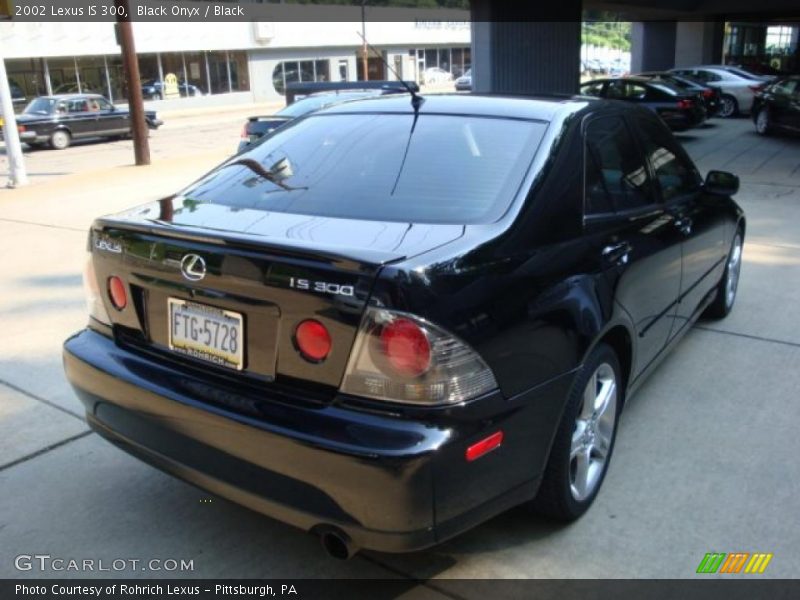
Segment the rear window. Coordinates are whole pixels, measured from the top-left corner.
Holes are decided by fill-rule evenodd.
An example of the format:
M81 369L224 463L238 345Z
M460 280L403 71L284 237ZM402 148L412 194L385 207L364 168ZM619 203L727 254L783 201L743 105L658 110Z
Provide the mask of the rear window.
M519 187L546 129L546 123L495 118L423 114L415 121L412 114L318 114L297 121L267 137L250 151L239 155L183 193L192 200L253 209L340 218L428 223L472 224L495 221L505 212Z

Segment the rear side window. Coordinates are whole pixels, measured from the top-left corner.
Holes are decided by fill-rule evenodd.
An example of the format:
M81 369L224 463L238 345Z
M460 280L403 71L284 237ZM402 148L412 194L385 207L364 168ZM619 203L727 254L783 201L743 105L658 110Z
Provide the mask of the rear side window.
M194 200L247 208L327 217L426 223L472 224L496 221L507 210L525 175L546 129L546 123L498 118L421 114L415 122L413 114L317 114L299 120L267 137L250 151L236 157L183 193ZM279 185L264 176L263 169L280 174Z
M788 79L779 82L773 85L771 89L773 93L781 95L790 96L794 93L800 89L799 80Z
M581 94L586 95L598 97L602 97L603 91L604 82L594 82L585 84L581 88Z
M631 134L622 117L604 117L590 121L587 126L585 136L585 194L584 207L587 215L626 211L645 207L652 203L651 185L644 162Z
M701 185L701 177L692 163L686 159L669 132L659 123L642 117L637 117L637 123L641 132L646 156L652 167L663 201L668 201L674 198L697 192Z

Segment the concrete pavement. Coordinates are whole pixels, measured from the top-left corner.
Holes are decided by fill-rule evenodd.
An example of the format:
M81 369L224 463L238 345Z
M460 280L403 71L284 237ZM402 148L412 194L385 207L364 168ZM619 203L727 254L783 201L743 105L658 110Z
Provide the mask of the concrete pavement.
M738 170L744 183L737 199L748 213L748 230L737 306L726 321L699 323L644 386L623 415L614 460L598 500L586 516L570 526L553 525L518 508L430 551L399 556L365 552L345 564L325 557L311 536L195 489L137 461L87 431L79 405L66 384L60 366L60 342L85 322L81 282L86 228L94 217L155 198L178 188L230 153L227 142L144 168L118 167L49 180L27 189L0 192L0 332L0 490L0 577L39 576L14 570L13 557L27 552L77 558L193 559L194 571L183 573L129 571L96 575L143 577L410 577L422 580L459 577L691 577L705 552L773 552L766 577L797 577L800 533L796 510L800 489L794 458L800 453L800 406L795 399L800 383L800 194L800 139L756 137L748 120L723 121L682 137L701 167Z

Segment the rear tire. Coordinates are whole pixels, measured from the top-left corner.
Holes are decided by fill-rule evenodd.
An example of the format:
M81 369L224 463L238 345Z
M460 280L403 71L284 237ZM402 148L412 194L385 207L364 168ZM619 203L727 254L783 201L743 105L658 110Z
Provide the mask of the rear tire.
M736 116L738 113L738 104L736 100L733 96L724 93L721 97L718 115L723 118L730 118Z
M569 394L563 415L555 437L539 491L530 508L543 515L562 521L572 521L583 515L592 504L604 480L613 451L619 414L624 398L624 391L618 358L612 348L605 344L599 344L591 353L576 376Z
M59 130L54 132L51 136L49 141L51 148L57 150L61 150L65 149L69 147L71 143L71 136L69 132L63 130Z
M726 317L732 309L735 302L741 266L741 260L743 244L743 235L741 229L738 229L734 237L731 248L723 275L717 287L715 299L704 312L704 316L713 319L721 319Z

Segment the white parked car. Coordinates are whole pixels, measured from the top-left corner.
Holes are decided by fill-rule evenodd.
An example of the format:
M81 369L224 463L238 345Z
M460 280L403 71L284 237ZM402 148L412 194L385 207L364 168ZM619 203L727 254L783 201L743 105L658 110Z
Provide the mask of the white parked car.
M438 67L432 67L425 70L423 74L423 77L425 84L432 84L445 83L453 80L453 76L450 72Z
M708 66L684 67L672 69L673 73L694 79L706 85L720 89L721 95L719 117L730 117L740 113L750 113L755 93L766 87L767 82L759 76L742 70L720 65L706 65Z

